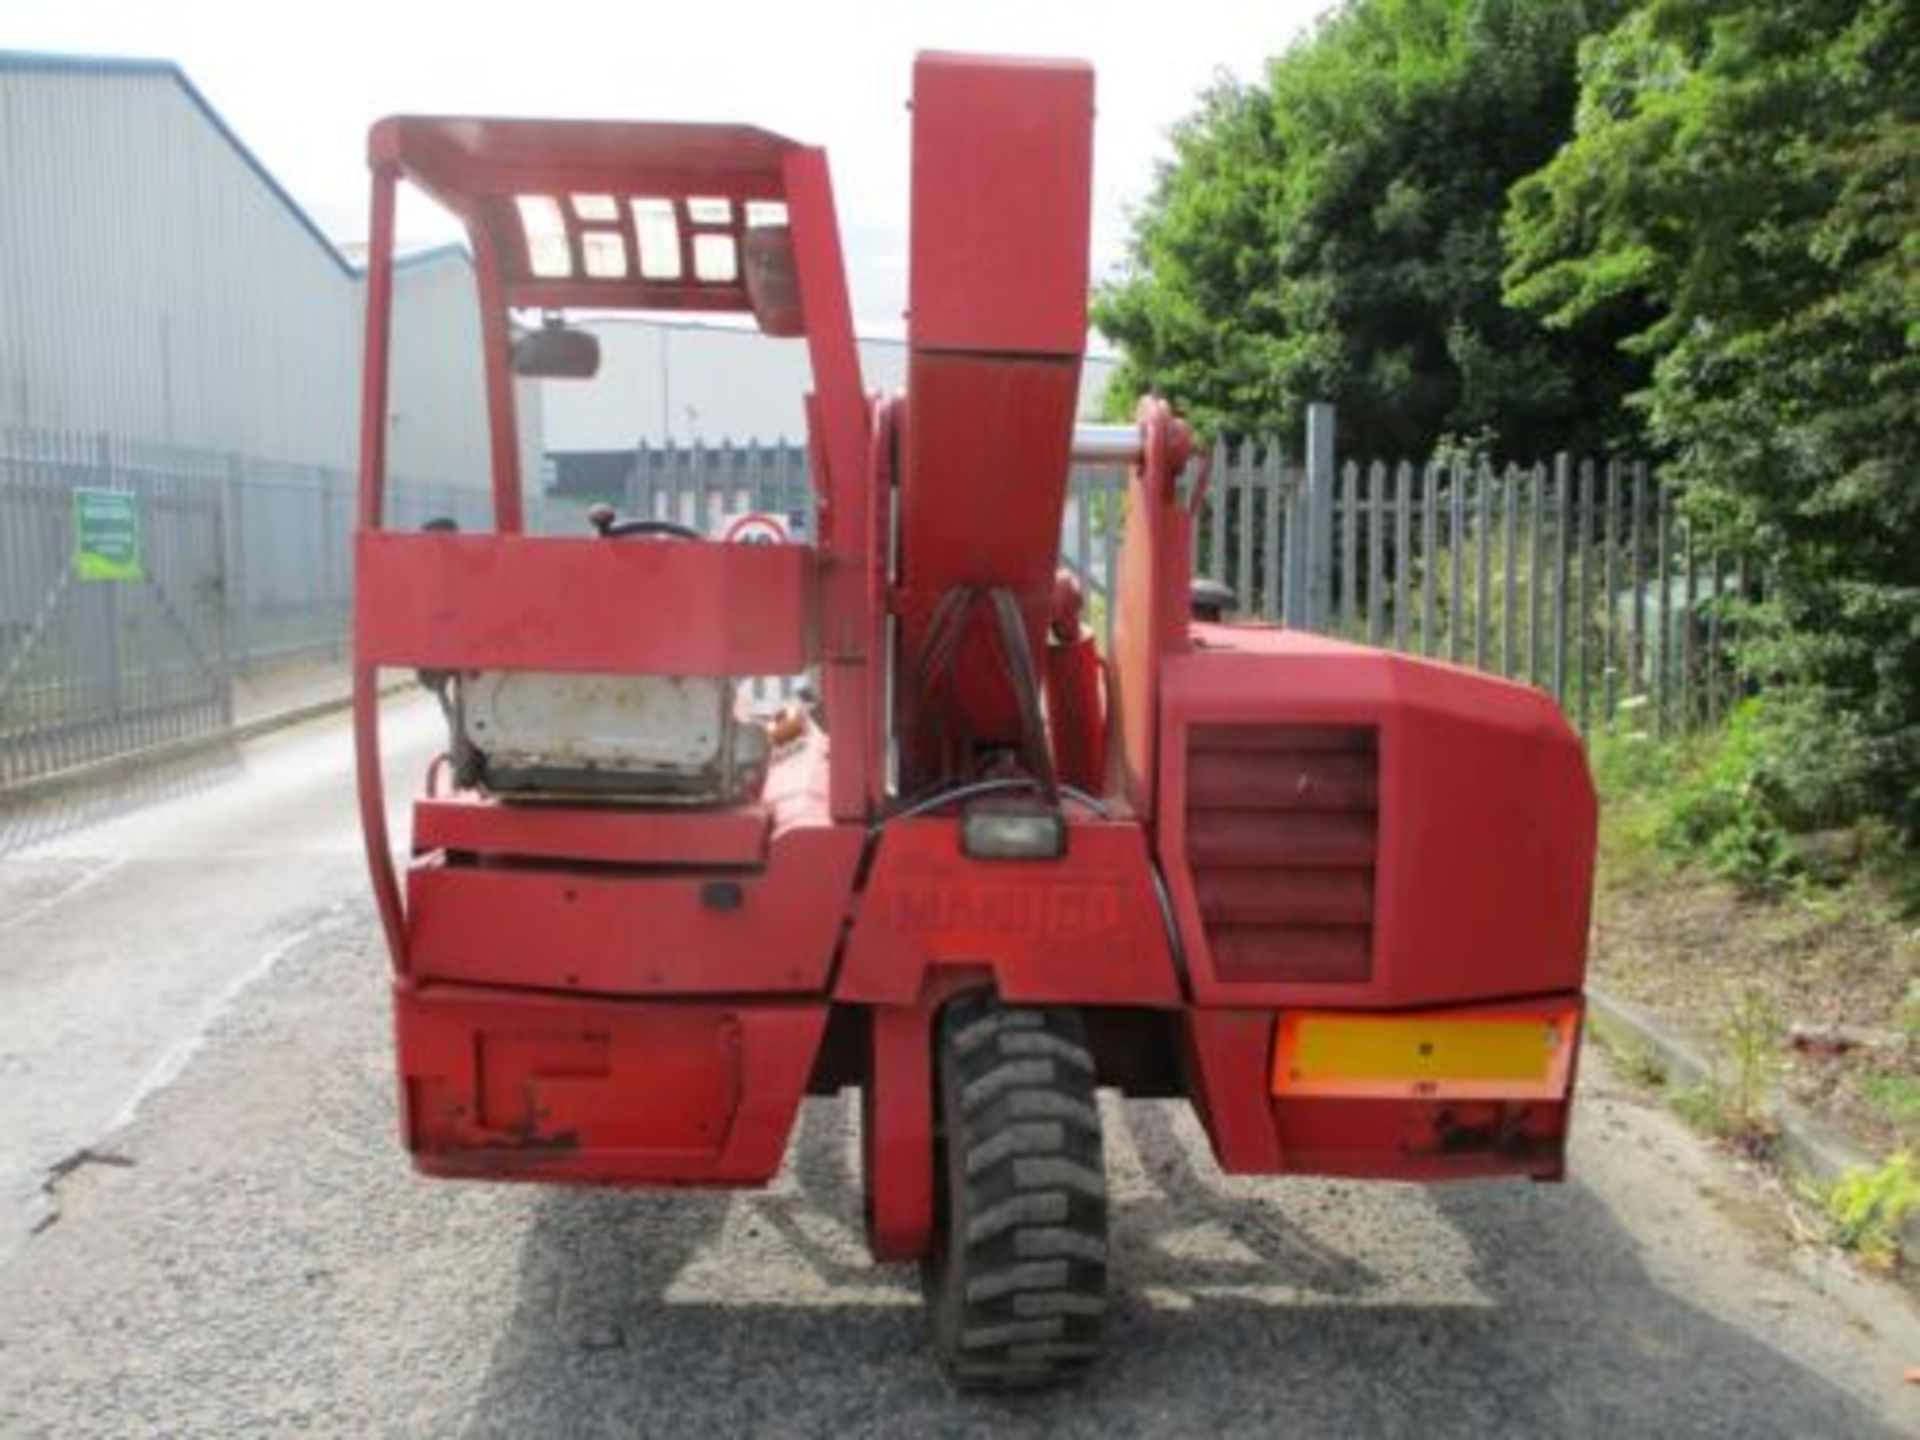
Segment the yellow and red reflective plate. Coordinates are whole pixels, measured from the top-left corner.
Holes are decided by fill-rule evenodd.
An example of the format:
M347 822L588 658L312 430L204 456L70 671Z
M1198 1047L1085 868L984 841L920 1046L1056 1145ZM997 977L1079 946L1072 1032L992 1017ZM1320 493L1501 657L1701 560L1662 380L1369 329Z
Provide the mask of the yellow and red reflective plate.
M1566 1093L1578 1027L1577 1010L1456 1012L1390 1015L1323 1012L1286 1012L1280 1018L1272 1078L1273 1094L1296 1097L1503 1099L1558 1099Z

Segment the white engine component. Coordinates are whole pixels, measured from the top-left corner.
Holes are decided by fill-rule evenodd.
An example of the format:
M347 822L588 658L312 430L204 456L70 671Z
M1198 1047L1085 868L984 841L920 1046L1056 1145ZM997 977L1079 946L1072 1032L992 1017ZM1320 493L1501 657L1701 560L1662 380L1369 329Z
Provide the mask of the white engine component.
M456 730L471 778L492 790L507 792L593 793L687 802L735 800L756 793L765 776L769 746L764 730L735 718L735 685L731 680L689 677L584 675L518 671L466 673L457 679Z

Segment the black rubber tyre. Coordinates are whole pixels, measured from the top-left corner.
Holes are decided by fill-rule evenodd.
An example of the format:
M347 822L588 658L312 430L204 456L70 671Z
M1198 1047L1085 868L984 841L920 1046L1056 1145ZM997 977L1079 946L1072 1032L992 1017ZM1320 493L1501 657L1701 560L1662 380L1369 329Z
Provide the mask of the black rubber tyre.
M941 1127L938 1226L923 1272L933 1341L944 1372L958 1387L980 1390L1014 1390L1049 1385L1076 1377L1100 1354L1105 1321L1107 1203L1100 1119L1095 1100L1093 1061L1077 1014L1068 1008L1005 1008L989 993L959 997L941 1013L936 1052Z

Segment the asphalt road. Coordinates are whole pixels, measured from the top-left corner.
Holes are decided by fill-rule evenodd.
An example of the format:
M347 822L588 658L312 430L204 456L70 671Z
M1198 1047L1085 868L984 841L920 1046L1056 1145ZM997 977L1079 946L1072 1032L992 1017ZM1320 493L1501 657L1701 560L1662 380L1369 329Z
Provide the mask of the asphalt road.
M163 1086L187 1062L204 1031L246 985L298 945L330 927L364 928L365 871L359 840L349 728L334 716L148 773L109 800L85 792L0 818L0 1259L47 1217L44 1176L129 1119L144 1096ZM442 734L436 707L419 695L387 707L388 784L397 822Z
M1221 1178L1181 1107L1107 1103L1116 1291L1111 1356L1079 1390L1006 1402L954 1397L923 1353L914 1276L868 1263L859 1238L856 1137L849 1104L810 1102L781 1178L765 1193L606 1193L432 1183L411 1176L396 1147L381 957L354 847L341 726L320 725L262 742L133 814L48 831L0 863L0 1151L14 1187L41 1197L0 1270L0 1434L10 1436L841 1434L876 1433L1817 1436L1920 1433L1920 1391L1902 1373L1920 1361L1920 1324L1903 1294L1783 1240L1778 1209L1752 1180L1590 1064L1569 1185L1423 1188ZM398 724L403 749L431 743L432 721L416 706Z

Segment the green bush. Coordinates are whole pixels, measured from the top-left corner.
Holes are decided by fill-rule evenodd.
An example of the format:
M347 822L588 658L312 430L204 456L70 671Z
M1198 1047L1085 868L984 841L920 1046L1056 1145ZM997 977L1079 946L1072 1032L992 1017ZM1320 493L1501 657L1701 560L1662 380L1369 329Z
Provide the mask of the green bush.
M1790 878L1794 854L1783 817L1773 805L1779 794L1770 728L1760 702L1748 701L1739 708L1724 733L1704 748L1700 758L1669 792L1661 807L1654 835L1663 850L1699 862L1716 873L1750 884L1769 887Z
M1741 674L1768 693L1807 692L1805 724L1786 706L1771 733L1735 738L1723 774L1741 794L1718 790L1693 818L1723 867L1743 873L1790 867L1779 837L1875 814L1911 841L1920 834L1920 484L1920 269L1914 221L1914 176L1920 172L1920 32L1909 0L1637 0L1617 26L1581 45L1574 134L1542 169L1513 187L1506 221L1507 299L1547 324L1600 341L1627 328L1621 348L1651 363L1650 384L1630 398L1696 533L1710 548L1740 554L1760 591L1743 606L1732 644ZM1863 747L1883 761L1877 784L1859 786Z
M1841 884L1870 869L1890 874L1899 908L1912 911L1920 897L1913 879L1920 871L1902 834L1882 820L1889 763L1882 747L1857 717L1810 691L1789 691L1745 699L1718 732L1663 743L1630 728L1596 739L1593 757L1596 780L1612 814L1608 837L1618 846L1656 852L1671 860L1697 865L1748 888L1773 892L1800 883Z
M1883 774L1877 749L1854 715L1824 702L1815 693L1790 693L1743 701L1724 730L1704 750L1701 763L1671 791L1665 806L1660 842L1670 852L1697 859L1714 872L1749 885L1771 888L1798 878L1842 881L1859 859L1864 841L1859 835L1823 849L1800 839L1817 832L1840 832L1868 820L1877 810L1876 777Z

